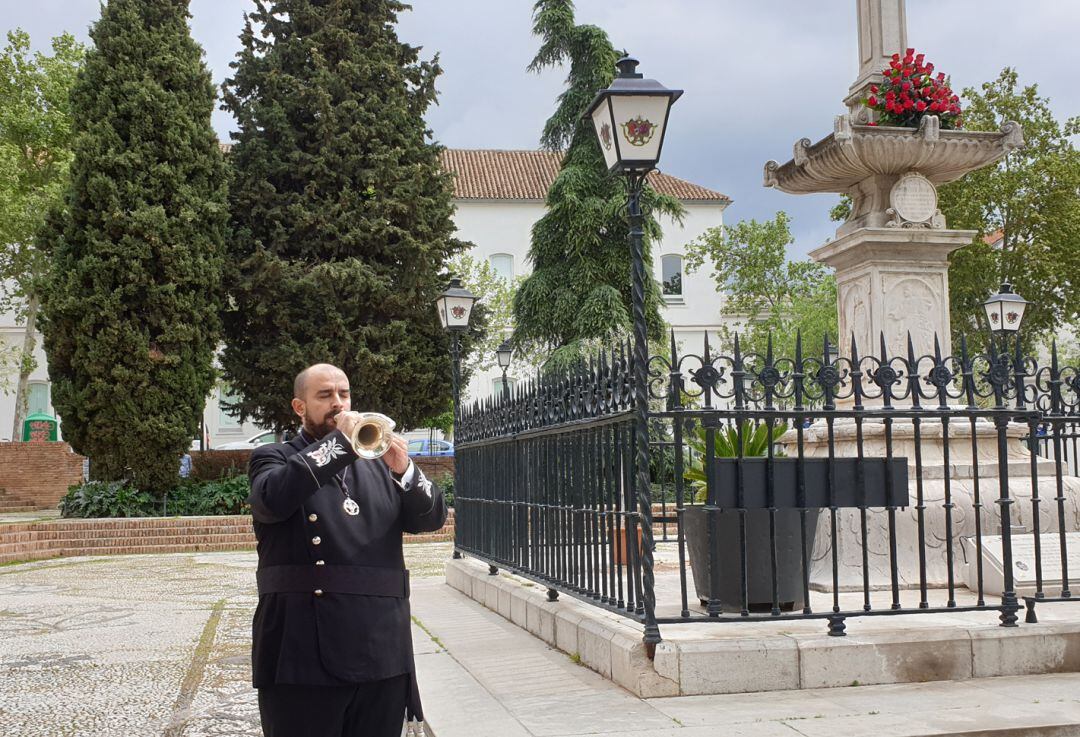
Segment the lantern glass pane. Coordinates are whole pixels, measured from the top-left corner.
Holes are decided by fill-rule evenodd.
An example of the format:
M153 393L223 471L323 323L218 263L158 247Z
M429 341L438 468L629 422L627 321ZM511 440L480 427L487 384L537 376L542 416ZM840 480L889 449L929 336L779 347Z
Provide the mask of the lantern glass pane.
M452 328L460 328L467 327L472 306L473 300L469 298L459 297L446 297L445 327Z
M1011 331L1017 331L1021 325L1026 307L1026 303L1017 301L1008 301L1002 303L1002 323L1005 329Z
M592 114L593 124L605 158L605 163L609 170L618 162L618 153L614 139L615 132L612 127L609 106L610 97L600 104Z
M445 297L437 300L436 303L436 308L440 321L441 326L443 329L447 328L447 301Z
M619 137L622 162L633 161L654 162L658 161L670 99L667 95L646 96L642 95L619 95L611 97L611 102L616 132Z

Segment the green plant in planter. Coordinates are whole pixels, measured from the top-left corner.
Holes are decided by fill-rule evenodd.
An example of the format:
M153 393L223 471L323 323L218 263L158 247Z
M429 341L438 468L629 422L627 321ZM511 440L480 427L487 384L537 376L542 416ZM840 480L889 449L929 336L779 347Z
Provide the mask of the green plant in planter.
M740 433L738 427L730 426L715 428L713 457L763 457L767 455L769 447L777 442L788 430L788 423L774 424L771 429L767 423L745 420L741 428L741 455L738 451L740 444ZM690 450L687 456L683 478L691 483L694 503L703 504L706 500L706 477L704 465L706 456L706 428L698 424L693 434L686 439ZM784 455L782 451L774 451L774 457L780 457Z

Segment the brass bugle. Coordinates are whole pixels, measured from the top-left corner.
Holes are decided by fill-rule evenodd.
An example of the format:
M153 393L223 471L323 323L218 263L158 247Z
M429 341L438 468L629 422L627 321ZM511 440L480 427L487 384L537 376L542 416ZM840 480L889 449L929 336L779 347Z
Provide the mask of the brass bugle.
M380 413L368 412L361 413L358 421L349 434L349 440L355 452L362 458L370 460L379 458L388 450L391 444L396 423L390 418Z

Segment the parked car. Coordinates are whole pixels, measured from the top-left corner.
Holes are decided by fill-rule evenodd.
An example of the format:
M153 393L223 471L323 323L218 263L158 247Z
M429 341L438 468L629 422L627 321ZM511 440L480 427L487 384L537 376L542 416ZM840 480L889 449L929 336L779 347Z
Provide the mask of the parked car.
M265 431L253 436L247 440L241 441L234 441L215 446L213 450L233 450L252 449L264 444L272 443L276 441L274 431Z
M409 456L454 456L454 447L452 443L442 440L415 439L408 442L408 452Z

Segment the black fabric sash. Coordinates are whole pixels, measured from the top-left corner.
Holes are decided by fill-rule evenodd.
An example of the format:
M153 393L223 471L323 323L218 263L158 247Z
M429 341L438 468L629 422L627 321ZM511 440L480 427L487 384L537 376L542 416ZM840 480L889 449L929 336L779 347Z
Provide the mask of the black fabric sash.
M313 593L317 590L327 593L335 593L402 598L408 598L410 592L408 570L391 568L347 565L327 565L319 566L308 564L304 565L280 565L263 568L257 571L257 582L259 595L274 593Z

